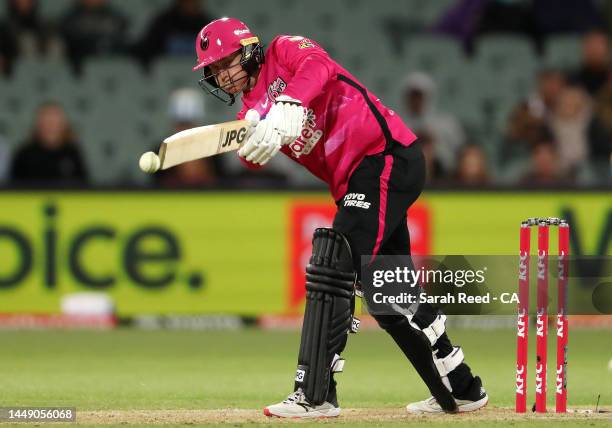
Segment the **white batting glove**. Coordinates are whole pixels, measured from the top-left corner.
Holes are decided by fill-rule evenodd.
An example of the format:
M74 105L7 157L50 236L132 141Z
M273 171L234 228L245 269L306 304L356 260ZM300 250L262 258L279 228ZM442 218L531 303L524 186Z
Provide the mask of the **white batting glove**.
M306 112L300 101L285 95L281 95L276 98L275 103L271 108L266 118L267 120L271 121L281 136L281 141L282 145L290 144L300 136L303 128L306 117Z
M277 154L281 147L281 135L274 128L269 120L265 119L259 121L245 143L238 152L238 155L246 160L255 164L264 165L274 156Z

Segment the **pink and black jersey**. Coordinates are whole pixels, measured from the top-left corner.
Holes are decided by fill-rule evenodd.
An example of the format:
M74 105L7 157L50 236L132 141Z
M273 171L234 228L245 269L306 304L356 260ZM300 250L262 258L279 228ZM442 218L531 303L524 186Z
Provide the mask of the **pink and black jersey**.
M248 109L256 109L263 119L278 95L283 94L301 101L307 110L307 121L301 136L293 143L282 148L282 152L304 166L312 173L327 183L335 200L339 199L345 194L350 176L365 156L381 153L394 142L408 147L417 138L396 113L385 106L347 71L337 63L317 44L311 40L300 36L278 36L271 43L265 52L265 62L261 67L256 87L242 95L243 105L237 119L243 119Z

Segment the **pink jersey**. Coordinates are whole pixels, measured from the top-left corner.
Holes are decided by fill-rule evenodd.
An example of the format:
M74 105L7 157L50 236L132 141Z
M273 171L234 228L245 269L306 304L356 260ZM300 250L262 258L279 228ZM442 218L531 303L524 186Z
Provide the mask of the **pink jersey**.
M262 118L266 115L275 99L281 93L301 101L308 111L308 119L301 136L293 143L280 149L283 153L304 166L313 174L327 183L335 200L342 198L347 188L349 179L352 173L365 156L381 153L394 141L407 147L417 138L396 113L386 107L348 72L331 58L320 46L311 40L300 36L278 36L270 44L265 53L265 62L261 68L257 83L253 89L242 94L243 105L237 119L243 119L248 109L256 109Z

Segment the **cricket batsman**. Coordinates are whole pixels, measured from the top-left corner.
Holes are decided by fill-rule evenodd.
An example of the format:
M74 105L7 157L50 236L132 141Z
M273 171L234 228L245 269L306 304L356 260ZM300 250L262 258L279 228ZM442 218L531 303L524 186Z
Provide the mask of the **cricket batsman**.
M306 270L306 302L294 389L284 401L264 408L264 415L293 418L331 417L340 415L334 373L341 371L345 362L341 357L350 331L356 323L353 318L356 280L360 276L361 256L410 255L410 242L406 213L422 191L425 179L424 157L413 133L396 113L389 109L353 76L335 61L313 40L299 36L276 36L266 49L245 24L234 18L224 18L208 23L196 37L197 64L192 70L202 72L200 85L215 96L231 105L240 92L242 107L237 118L250 120L253 125L251 132L238 154L247 165L260 168L280 151L327 183L337 206L332 228L319 228L314 231L312 256ZM421 304L412 315L374 315L377 322L393 339L426 384L433 397L406 406L409 413L449 413L473 411L485 406L489 400L479 377L473 375L461 348L452 345L445 329L446 316L427 304Z

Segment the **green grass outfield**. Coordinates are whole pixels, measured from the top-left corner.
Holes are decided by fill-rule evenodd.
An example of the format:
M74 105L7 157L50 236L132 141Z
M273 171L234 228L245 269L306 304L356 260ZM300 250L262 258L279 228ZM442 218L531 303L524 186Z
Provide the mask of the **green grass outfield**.
M298 332L267 332L253 329L237 331L149 331L121 329L107 332L63 331L0 331L0 406L75 406L79 423L117 425L182 424L199 425L222 423L247 427L261 425L294 423L260 416L263 406L283 399L291 390L299 337ZM407 402L427 398L427 390L400 352L383 332L367 331L352 336L347 350L345 372L338 376L340 405L348 411L339 419L298 423L302 426L326 424L348 426L448 426L451 422L456 426L551 426L563 422L567 426L612 426L612 414L557 416L553 414L517 416L510 410L514 404L515 336L512 330L464 330L451 331L454 342L463 346L468 362L483 381L491 400L487 409L472 415L425 417L408 417L402 411ZM570 330L568 398L570 408L594 408L597 397L601 393L600 407L612 411L612 374L607 367L612 355L612 332L604 330ZM554 410L554 370L555 344L552 335L549 350L549 409ZM530 343L529 400L533 399L534 378L533 365L534 346Z

